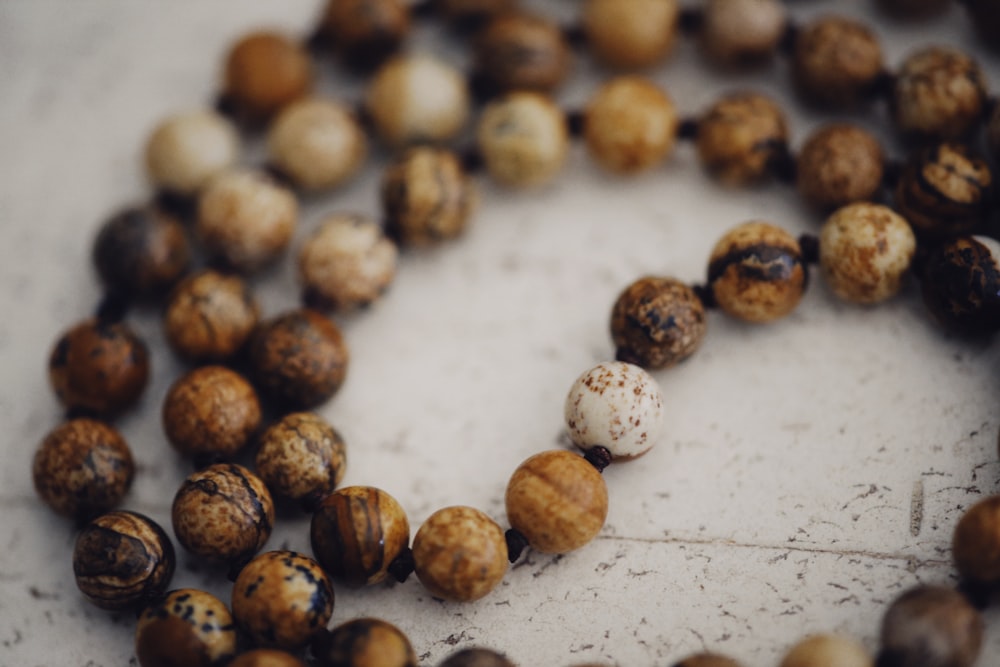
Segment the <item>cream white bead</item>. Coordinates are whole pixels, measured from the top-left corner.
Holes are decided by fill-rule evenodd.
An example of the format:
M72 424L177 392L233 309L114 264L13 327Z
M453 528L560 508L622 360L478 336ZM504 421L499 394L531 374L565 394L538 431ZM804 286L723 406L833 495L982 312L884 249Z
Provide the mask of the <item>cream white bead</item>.
M564 114L548 96L532 92L514 92L492 102L482 111L477 130L477 142L487 170L494 179L504 185L520 187L538 186L551 181L563 166L569 147L569 136Z
M148 176L156 186L180 195L192 195L202 188L210 179L236 163L239 151L239 139L235 128L222 115L206 110L172 115L156 127L145 146L145 159Z
M569 436L573 443L585 450L598 446L606 447L614 458L630 458L639 456L649 450L658 440L663 425L663 399L661 391L655 379L641 367L622 362L604 362L581 375L572 386L566 400L564 411Z

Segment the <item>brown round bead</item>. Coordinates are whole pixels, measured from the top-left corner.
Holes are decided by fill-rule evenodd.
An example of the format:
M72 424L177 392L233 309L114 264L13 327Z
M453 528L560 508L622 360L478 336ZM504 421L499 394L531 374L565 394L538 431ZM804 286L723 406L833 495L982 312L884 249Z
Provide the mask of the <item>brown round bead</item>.
M385 621L374 618L358 618L339 625L327 633L320 634L313 644L313 654L317 659L320 667L416 667L417 659L411 644L405 634L395 626Z
M985 45L995 50L1000 50L1000 6L993 0L966 0L962 3L968 12L971 22ZM938 0L946 5L948 0Z
M797 187L800 193L809 203L822 208L834 208L858 201L870 200L878 191L881 186L884 169L884 154L879 142L873 135L858 127L845 124L831 124L820 128L809 137L799 153L797 161Z
M963 514L954 531L952 542L952 554L955 566L962 578L973 583L990 586L1000 583L1000 496L992 496L976 503Z
M563 450L551 450L534 455L520 464L513 474L507 486L505 500L508 520L513 528L524 535L533 549L546 553L566 553L587 544L599 533L604 524L608 510L608 499L606 483L596 468L579 455Z
M212 561L224 563L240 563L247 560L263 547L270 535L274 520L274 507L272 499L264 483L246 468L235 464L216 464L190 475L184 482L175 496L172 506L172 522L175 535L180 543L190 552Z
M59 426L49 433L40 445L33 459L33 483L38 496L58 514L71 518L86 519L109 510L118 505L130 488L134 474L134 464L130 449L122 436L113 427L92 419L74 419Z
M196 589L179 589L169 593L162 601L145 609L138 620L136 630L136 654L141 667L213 667L223 663L236 653L236 634L232 617L226 605L213 595Z
M320 32L329 39L351 67L367 69L379 63L398 49L410 31L410 18L407 4L399 0L329 0L320 23Z
M439 667L517 667L505 655L486 648L467 648L452 654L437 666Z
M110 417L124 411L141 397L149 378L149 355L145 344L124 322L110 323L88 318L63 334L54 346L49 359L49 381L60 401L71 411L82 411Z
M449 20L458 25L481 25L486 21L496 16L510 12L516 8L517 0L434 0L434 8Z
M746 321L760 323L773 321L790 313L798 304L806 288L807 274L800 247L796 239L783 230L765 222L753 221L739 226L727 232L712 250L708 272L708 281L714 297L720 308L730 315Z
M794 646L786 655L780 663L780 667L817 667L821 666L840 667L874 667L874 663L864 648L854 640L833 635L814 635L803 640Z
M261 422L261 409L255 390L241 375L223 366L204 366L191 371L176 381L167 393L162 410L162 419L164 430L171 445L183 455L203 461L231 458L246 446Z
M708 0L704 7L700 38L702 48L715 62L728 67L754 64L768 60L777 50L785 31L787 20L787 14L784 4L778 0Z
M591 155L604 167L612 171L629 174L649 169L661 163L671 151L676 141L677 116L672 100L658 87L648 80L633 76L616 78L605 84L591 97L584 112L584 137Z
M326 575L315 561L308 557L292 551L282 550L266 552L257 556L241 570L233 586L232 597L232 613L237 623L257 644L289 649L297 649L307 644L314 635L325 627L332 614L334 606L334 591Z
M424 586L436 597L457 601L472 601L484 597L500 583L508 567L507 549L504 533L500 526L483 512L467 506L454 506L441 509L430 516L419 529L413 541L413 554L416 574Z
M612 339L617 349L616 358L648 368L666 368L685 360L698 349L706 333L706 318L703 304L691 288L679 281L671 278L644 277L630 284L618 297L612 309L611 322Z
M952 329L974 335L991 333L1000 329L1000 243L993 239L980 236L969 236L952 238L932 250L924 262L921 278L923 300L927 307L940 323Z
M171 116L158 125L148 140L145 149L145 161L148 176L154 185L174 194L185 196L195 195L212 177L230 168L237 162L239 155L239 137L234 127L222 115L209 111L195 111Z
M239 110L253 119L266 119L291 102L308 94L312 87L312 65L309 55L298 43L279 33L269 32L254 32L243 37L232 46L226 59L224 71L224 91L227 97L233 101Z
M969 231L983 222L986 218L993 184L992 174L988 165L985 161L973 155L962 145L945 143L918 151L904 165L895 189L895 204L901 213L917 231L934 236L946 236Z
M968 135L978 124L982 117L986 102L986 85L983 73L975 61L961 51L944 47L931 47L916 52L904 61L894 79L890 104L893 119L898 130L925 139L956 139Z
M569 136L565 115L548 96L529 92L514 92L492 102L482 110L476 134L476 141L486 167L492 178L503 185L519 187L533 187L542 185L552 180L563 166L569 149Z
M160 295L174 285L189 268L191 256L190 247L183 225L151 205L126 209L117 213L101 226L93 248L93 260L102 281L108 289L114 292L141 297Z
M373 487L353 486L340 489L324 498L312 518L310 532L313 552L325 570L335 579L353 587L357 587L379 583L387 579L389 566L409 544L410 528L405 512L394 498L382 490Z
M227 664L227 667L306 667L305 663L300 660L291 654L284 651L272 649L255 649L240 655Z
M249 343L250 377L261 392L284 407L294 409L307 409L323 403L335 394L345 380L349 356L347 347L339 330L335 324L315 311L303 308L291 311L259 324Z
M769 170L774 160L782 154L787 144L787 131L785 118L779 107L770 99L762 95L751 93L739 93L723 97L704 114L698 122L696 142L699 156L706 168L722 182L731 185L745 185L759 181L769 174Z
M83 528L76 538L73 554L73 569L78 588L90 602L103 609L116 610L137 606L159 597L167 588L175 570L175 553L169 538L160 526L150 518L134 512L118 511L102 515Z
M207 270L190 277L175 288L171 295L164 314L163 323L167 340L178 354L188 360L198 362L222 361L233 357L244 345L257 323L259 315L258 305L246 282L239 277Z
M321 417L312 413L293 413L284 417L277 423L268 428L261 437L255 463L258 474L273 493L303 503L314 504L333 492L342 479L346 469L346 448L340 434Z
M571 62L571 54L560 30L554 23L544 17L523 13L513 13L499 16L492 20L477 38L475 50L475 68L479 75L494 89L499 92L515 90L533 90L547 92L554 90L568 75Z
M449 150L418 146L407 151L392 161L384 170L381 186L381 200L385 212L387 232L404 245L421 246L456 237L461 234L476 203L474 184L466 175L457 156Z
M742 667L737 661L722 655L711 653L702 653L690 656L676 663L673 667Z
M983 621L979 613L961 593L944 587L923 585L908 590L894 601L883 617L881 628L881 649L878 661L879 667L972 667L979 655L983 636Z
M799 93L808 101L826 107L842 108L854 105L867 93L872 90L883 71L882 50L875 34L860 22L840 16L829 16L821 18L806 26L796 35L791 63L793 80Z
M582 21L588 44L598 58L614 67L631 69L648 67L660 61L669 53L676 39L680 6L676 0L588 0L583 8Z

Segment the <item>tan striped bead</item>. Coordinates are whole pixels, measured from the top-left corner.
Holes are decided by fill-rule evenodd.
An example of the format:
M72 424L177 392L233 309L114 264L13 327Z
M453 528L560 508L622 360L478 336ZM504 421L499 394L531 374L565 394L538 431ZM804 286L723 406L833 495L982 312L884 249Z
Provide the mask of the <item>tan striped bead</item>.
M508 554L504 532L497 523L484 513L471 507L454 506L441 509L430 516L419 529L414 539L413 554L416 574L425 587L436 597L457 601L471 601L479 599L491 592L501 581L508 567Z

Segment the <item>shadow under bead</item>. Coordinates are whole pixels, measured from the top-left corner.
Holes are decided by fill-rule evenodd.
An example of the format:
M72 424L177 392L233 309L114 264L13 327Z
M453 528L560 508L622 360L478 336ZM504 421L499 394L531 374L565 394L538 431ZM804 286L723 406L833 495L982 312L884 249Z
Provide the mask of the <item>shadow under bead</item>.
M932 250L923 263L921 275L923 302L940 323L959 332L974 335L990 334L1000 329L1000 242L983 236L964 236L948 240Z
M452 654L439 664L438 667L517 667L504 655L488 648L465 648Z
M723 97L705 112L697 122L696 145L699 157L705 168L722 183L736 186L747 185L762 181L770 175L772 165L786 150L788 137L785 117L776 103L766 96L754 93L735 93Z
M368 70L380 64L385 58L398 50L410 32L410 16L407 4L399 0L329 0L321 18L318 31L342 57L348 66L358 70Z
M994 186L992 173L987 163L973 154L967 147L958 144L944 143L915 152L905 163L894 192L896 206L917 232L935 237L950 236L970 231L984 222L988 213Z
M312 645L312 652L320 667L417 667L417 658L411 645L405 634L395 626L385 621L374 618L358 618L339 625L328 632L318 634Z
M561 30L547 18L525 13L513 13L498 16L488 23L475 40L475 70L492 88L501 93L516 90L531 90L550 93L561 84L568 74L571 66L571 53Z
M238 112L252 121L265 120L293 101L308 94L313 87L313 70L309 55L299 43L280 33L259 30L244 36L231 47L224 64L224 95L234 103Z
M184 359L194 362L220 362L231 358L239 352L255 327L259 317L259 307L247 283L238 276L207 270L189 277L176 287L171 294L163 316L163 326L169 345Z
M598 59L613 67L623 69L635 69L649 67L664 59L671 51L676 41L680 10L677 0L586 0L582 12L582 21L588 47Z
M105 287L115 293L143 298L161 295L171 288L186 272L190 266L191 252L186 232L180 222L152 205L123 209L102 225L93 247L93 261Z
M876 35L863 24L852 19L827 15L802 28L796 35L790 60L793 81L798 92L809 102L827 108L846 108L856 105L873 89L883 72L882 52Z
M810 204L822 208L834 208L855 202L871 200L881 188L884 174L884 153L878 139L863 129L849 124L836 123L824 126L812 134L806 141L799 152L796 162L796 183L798 191Z
M224 663L236 653L236 632L232 617L226 605L216 597L206 592L194 589L178 589L168 593L165 598L146 608L140 616L136 628L136 654L140 667L215 667Z
M979 613L961 593L945 587L921 585L905 592L894 601L883 617L880 636L881 649L877 661L878 667L973 667L979 655L983 637L983 620Z
M342 479L346 469L346 450L344 442L339 433L320 416L312 413L293 413L284 417L265 431L260 438L255 464L258 474L273 494L301 503L307 511L312 511L314 505L333 492Z
M619 360L654 369L671 367L691 356L699 347L705 335L707 326L704 306L692 289L680 281L671 278L645 277L632 283L619 295L612 309L611 322L612 339L616 347L616 356Z

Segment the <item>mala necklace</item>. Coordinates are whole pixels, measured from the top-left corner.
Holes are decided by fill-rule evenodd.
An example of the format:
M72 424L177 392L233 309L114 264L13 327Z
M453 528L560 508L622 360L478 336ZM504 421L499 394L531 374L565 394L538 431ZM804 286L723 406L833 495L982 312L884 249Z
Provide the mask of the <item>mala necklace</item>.
M259 323L257 304L240 276L273 263L291 240L298 206L287 184L304 191L330 188L355 173L367 152L365 133L349 108L309 98L309 59L297 44L265 32L240 40L227 59L224 109L248 126L271 118L267 138L272 174L231 169L237 158L236 136L227 120L206 112L172 118L156 130L146 149L151 179L166 192L162 206L127 210L107 223L95 243L94 259L109 293L94 318L70 329L53 348L49 377L72 419L46 437L35 460L38 494L60 514L85 519L115 507L129 488L133 472L130 450L116 430L97 419L117 416L138 398L149 377L146 346L123 321L127 302L171 290L164 317L166 338L182 357L203 364L174 383L162 408L165 433L175 448L202 468L184 481L173 502L173 532L186 551L232 567L234 623L255 643L294 650L308 644L320 664L414 664L407 638L386 622L361 618L325 632L334 602L328 575L355 587L415 573L434 597L471 601L488 595L525 546L544 553L573 552L599 533L608 511L603 467L641 455L656 441L663 400L647 368L671 367L695 352L705 331L706 305L747 321L768 322L792 312L805 290L809 263L819 261L833 291L850 302L873 303L894 295L921 238L924 299L944 324L979 333L998 327L996 242L967 232L978 231L988 212L991 173L986 163L959 144L940 144L969 135L986 114L985 82L973 63L957 51L924 50L907 61L894 78L886 77L870 32L853 22L831 18L796 31L788 28L780 4L752 3L760 32L722 30L743 3L712 3L702 12L678 13L672 2L586 3L582 33L568 32L614 65L640 67L667 49L677 21L702 35L708 52L720 60L764 57L784 45L791 53L795 84L814 103L846 105L887 90L898 127L932 142L897 172L886 170L878 142L856 127L840 125L818 131L793 159L781 110L761 94L729 95L697 119L681 122L663 91L637 77L615 78L599 90L581 114L566 115L544 94L562 78L569 55L564 34L539 18L504 14L481 29L473 91L489 99L477 123L477 150L458 155L438 148L413 148L396 157L383 176L384 229L364 215L334 215L302 246L299 261L305 307ZM612 332L618 358L585 372L570 390L565 407L569 437L585 454L548 450L518 466L506 490L508 531L479 510L461 506L436 511L418 530L410 551L407 515L389 493L368 486L335 490L344 473L345 443L324 420L307 411L335 394L345 376L348 352L339 330L321 311L344 311L371 303L386 289L394 273L397 246L430 245L459 234L475 204L467 171L482 167L499 183L522 187L550 181L565 159L570 133L581 135L599 164L626 174L658 165L678 139L693 139L708 170L726 182L743 185L774 174L793 179L810 204L835 209L819 237L798 239L767 223L747 223L726 234L711 253L706 284L691 286L670 278L641 278L626 288L612 309ZM235 651L234 625L224 604L204 592L186 589L164 595L175 565L170 538L154 521L132 512L110 512L85 525L77 541L73 566L83 595L105 609L144 606L136 640L142 665L224 663ZM376 71L362 116L388 145L445 141L465 125L465 80L434 60L393 60ZM982 621L961 593L927 586L902 595L886 615L880 664L971 665L978 653ZM333 2L316 41L331 40L355 66L379 61L394 49L393 20L405 31L406 11L394 2ZM994 497L970 509L955 531L954 554L959 572L977 598L1000 578L1000 565L989 554L999 540ZM313 510L311 538L315 559L286 550L258 554L276 518L271 492ZM820 635L789 652L784 665L871 664L864 651L846 639ZM195 234L217 271L203 271L176 285L190 265L186 231L173 217L197 194ZM255 474L231 461L254 437L267 414L275 422L260 435ZM256 650L230 664L302 664L290 655ZM472 651L454 655L445 664L509 664L497 655ZM650 23L662 11L652 44L640 40L631 10ZM701 655L683 661L686 666L736 666L728 657ZM905 219L880 204L863 203L887 189ZM847 68L835 58L843 43L863 54ZM416 83L440 93L431 100L406 96ZM458 1L438 7L449 16L468 9ZM397 657L378 663L373 651L395 652ZM358 17L382 17L375 28ZM1000 134L996 113L989 132Z

